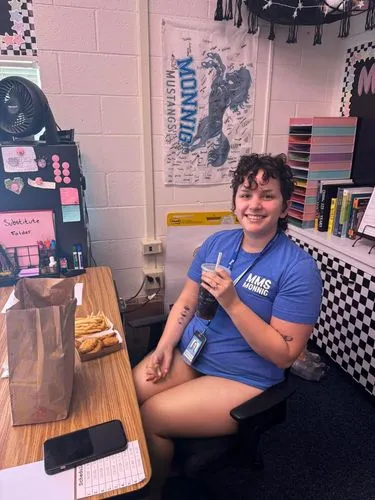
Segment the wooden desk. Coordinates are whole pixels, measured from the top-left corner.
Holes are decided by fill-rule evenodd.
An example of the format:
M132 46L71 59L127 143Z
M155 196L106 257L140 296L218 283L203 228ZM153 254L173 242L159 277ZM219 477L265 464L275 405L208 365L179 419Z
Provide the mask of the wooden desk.
M146 479L138 484L100 495L89 497L94 500L108 497L141 489L147 484L151 476L151 468L131 373L131 369L125 343L122 350L97 359L81 363L76 356L76 362L73 394L68 418L57 422L19 426L12 426L8 379L0 379L0 469L21 465L32 462L42 460L42 445L47 438L113 419L121 419L129 441L138 439L141 450ZM117 300L110 269L106 267L88 268L87 273L71 279L84 283L82 306L77 306L77 314L81 316L102 310L113 322L117 330L123 335L122 325ZM6 359L6 342L5 315L0 313L0 368ZM0 311L2 309L13 288L0 288Z

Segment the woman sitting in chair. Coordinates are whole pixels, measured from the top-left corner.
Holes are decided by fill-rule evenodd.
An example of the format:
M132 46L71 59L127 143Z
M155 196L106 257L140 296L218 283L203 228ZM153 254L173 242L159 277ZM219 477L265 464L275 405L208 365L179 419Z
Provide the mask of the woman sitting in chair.
M322 285L319 271L314 260L286 236L287 214L293 189L292 173L284 155L273 156L252 154L241 158L233 176L231 187L233 210L242 228L220 231L207 238L195 256L182 291L171 310L162 336L155 350L134 368L133 374L153 469L152 498L160 498L160 489L168 473L174 450L172 438L187 437L210 437L237 433L237 424L230 416L231 409L283 380L285 368L289 367L305 347L319 315ZM216 299L219 305L211 322L196 315L200 285ZM201 271L201 263L216 263L219 252L222 256L221 265L231 272L218 267L214 272Z

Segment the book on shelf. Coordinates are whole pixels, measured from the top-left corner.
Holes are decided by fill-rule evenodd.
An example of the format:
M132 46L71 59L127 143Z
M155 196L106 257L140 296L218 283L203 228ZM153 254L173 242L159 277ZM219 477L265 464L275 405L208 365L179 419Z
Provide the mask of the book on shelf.
M361 188L352 188L347 195L344 190L343 197L343 203L342 210L340 216L340 223L342 221L342 226L341 237L348 237L348 231L351 215L353 208L353 202L355 197L359 201L355 201L357 206L361 198L370 199L373 189L372 187L365 187Z
M358 229L358 233L362 234L367 237L370 237L371 239L375 239L375 188L372 193L369 201L365 210Z
M370 186L364 186L362 187L353 187L347 188L343 187L338 189L338 201L335 219L334 233L333 234L339 237L346 237L349 223L352 201L353 196L362 194L367 195L371 195L373 188ZM338 213L339 207L340 205L340 210Z
M358 229L370 199L370 196L354 196L352 202L352 206L350 218L347 233L347 237L350 239L355 239L357 236Z
M327 232L329 233L327 234L332 234L334 221L336 210L336 204L337 198L333 198L331 199L330 210L329 219Z
M320 180L317 208L318 206L318 231L324 232L328 230L328 225L330 213L330 207L332 198L337 197L337 193L339 188L340 187L353 184L353 181L350 179L338 179L334 180Z
M336 236L338 236L338 230L340 218L342 204L343 192L344 188L342 187L338 187L337 193L336 208L335 216L333 224L333 230L332 234Z

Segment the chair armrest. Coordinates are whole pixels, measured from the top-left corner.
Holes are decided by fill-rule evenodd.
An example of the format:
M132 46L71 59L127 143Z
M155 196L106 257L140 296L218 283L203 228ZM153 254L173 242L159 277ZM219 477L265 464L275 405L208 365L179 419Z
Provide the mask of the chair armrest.
M166 314L162 314L158 315L141 318L139 318L131 320L127 320L127 324L131 327L134 328L147 327L164 323L167 321L168 315Z
M230 415L238 422L242 422L246 420L262 413L283 402L295 392L296 388L295 383L292 382L290 377L287 377L283 382L271 387L262 393L234 408L230 411Z

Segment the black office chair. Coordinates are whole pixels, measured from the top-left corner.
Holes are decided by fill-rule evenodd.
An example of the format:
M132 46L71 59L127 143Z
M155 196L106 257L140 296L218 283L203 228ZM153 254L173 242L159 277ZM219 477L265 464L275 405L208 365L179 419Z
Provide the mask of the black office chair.
M287 412L287 400L295 391L295 386L289 375L289 370L286 370L286 377L282 382L268 389L259 395L232 409L229 414L239 423L238 433L234 435L209 438L181 438L175 440L175 463L178 467L181 474L185 476L199 478L205 475L210 471L216 470L225 464L236 462L249 464L252 469L262 469L264 465L260 448L261 435L276 425L285 421ZM146 318L126 321L126 328L139 328L150 327L150 332L147 353L155 347L161 335L168 315L159 315ZM133 353L129 353L131 360Z

